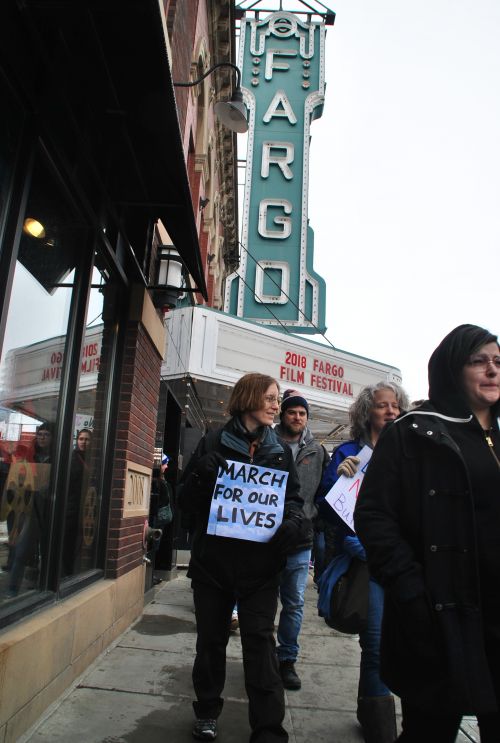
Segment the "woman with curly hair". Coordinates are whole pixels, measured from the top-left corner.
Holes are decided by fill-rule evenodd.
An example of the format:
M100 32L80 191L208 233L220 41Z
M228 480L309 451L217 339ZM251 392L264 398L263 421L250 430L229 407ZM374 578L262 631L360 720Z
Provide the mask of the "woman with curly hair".
M403 389L396 384L381 382L362 389L349 411L351 440L342 444L334 451L331 461L324 474L317 500L318 508L327 525L325 533L327 555L331 558L344 555L366 561L364 548L356 535L338 515L324 498L341 475L352 477L356 474L360 461L358 454L365 445L374 448L385 425L410 407L409 399ZM384 597L382 587L370 577L369 586L368 615L366 628L360 633L361 658L357 705L357 717L362 727L366 743L392 743L397 737L394 697L379 676L379 649Z

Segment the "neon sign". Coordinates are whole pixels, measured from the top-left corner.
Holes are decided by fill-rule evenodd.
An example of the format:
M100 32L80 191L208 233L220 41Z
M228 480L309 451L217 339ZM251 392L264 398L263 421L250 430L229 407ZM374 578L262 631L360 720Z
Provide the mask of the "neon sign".
M311 121L321 116L324 99L324 53L325 25L319 22L304 23L292 13L281 11L273 13L263 20L244 17L241 23L240 64L244 97L249 113L247 172L243 210L241 258L239 268L226 279L225 311L237 316L269 325L288 326L296 332L309 333L324 332L326 282L313 270L314 233L308 224L308 165Z

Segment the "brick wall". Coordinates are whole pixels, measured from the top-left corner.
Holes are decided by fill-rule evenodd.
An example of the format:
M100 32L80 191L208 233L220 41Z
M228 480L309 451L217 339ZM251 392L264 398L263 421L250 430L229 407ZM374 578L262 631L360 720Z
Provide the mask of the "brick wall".
M129 323L126 335L119 404L112 491L111 496L106 575L110 578L118 577L138 566L143 558L142 538L145 516L123 518L123 502L125 489L126 463L130 461L148 468L152 468L158 408L161 364L161 358L142 325L137 323Z
M172 76L174 81L187 83L190 79L190 73L198 7L198 0L184 0L175 4L175 13L170 7L170 26L169 30L172 55ZM185 131L187 105L188 107L189 88L176 88L176 96L181 133Z

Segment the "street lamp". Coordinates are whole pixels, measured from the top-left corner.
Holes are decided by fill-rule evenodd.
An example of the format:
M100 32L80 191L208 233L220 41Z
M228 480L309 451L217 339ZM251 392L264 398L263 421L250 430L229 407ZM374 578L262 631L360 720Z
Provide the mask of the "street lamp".
M230 67L236 71L236 87L230 100L217 102L214 107L214 112L221 122L229 129L238 133L244 133L248 131L248 125L245 105L243 101L243 95L241 89L241 74L240 70L235 64L228 62L222 62L214 65L210 68L196 81L184 83L178 82L173 83L175 87L191 87L197 85L202 81L216 69L222 67Z
M159 245L156 272L156 284L148 288L153 289L153 301L156 308L163 309L170 309L175 307L179 296L184 292L183 281L183 263L178 252L173 245Z

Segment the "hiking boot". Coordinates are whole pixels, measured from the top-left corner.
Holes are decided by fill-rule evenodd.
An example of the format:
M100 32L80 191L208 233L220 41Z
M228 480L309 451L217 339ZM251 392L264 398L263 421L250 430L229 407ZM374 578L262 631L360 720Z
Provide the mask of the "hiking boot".
M297 690L301 688L301 681L296 672L294 661L286 660L279 663L279 670L284 688L290 690Z
M216 719L197 719L193 727L192 732L193 737L199 740L214 740L217 736L217 723Z

